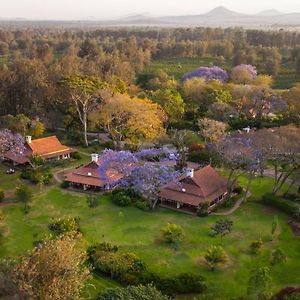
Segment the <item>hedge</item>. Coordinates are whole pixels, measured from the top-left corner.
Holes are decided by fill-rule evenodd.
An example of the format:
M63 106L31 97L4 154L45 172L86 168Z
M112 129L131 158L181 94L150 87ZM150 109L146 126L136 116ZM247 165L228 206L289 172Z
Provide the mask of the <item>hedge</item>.
M279 196L275 196L272 194L267 194L263 196L262 201L265 204L276 208L299 220L300 222L300 216L296 214L299 210L300 206L294 202L280 198Z
M149 271L146 264L137 256L133 253L121 252L118 251L118 247L112 245L104 242L104 243L94 245L89 248L88 253L90 259L95 269L107 275L109 275L123 284L130 285L135 285L144 284L142 285L152 284L163 293L172 296L179 294L200 293L206 290L205 280L202 276L190 273L182 273L178 275L170 277L162 276Z

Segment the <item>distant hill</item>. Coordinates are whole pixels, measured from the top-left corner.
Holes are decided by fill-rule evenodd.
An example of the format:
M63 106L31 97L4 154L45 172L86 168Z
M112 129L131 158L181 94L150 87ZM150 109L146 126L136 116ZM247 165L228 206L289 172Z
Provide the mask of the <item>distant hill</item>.
M125 17L113 20L101 20L95 17L85 20L63 21L43 21L17 20L13 21L12 19L8 20L0 17L0 24L6 24L14 22L19 24L19 26L32 24L36 24L38 26L48 26L52 24L57 25L61 24L64 26L110 26L135 26L170 27L224 27L265 28L269 29L284 28L300 28L300 13L292 13L286 14L273 9L263 11L257 14L246 14L240 13L230 10L225 7L220 6L204 14L187 15L177 16L167 16L157 17L147 14L140 14L125 16Z
M270 10L265 10L261 12L260 12L256 15L261 16L276 16L284 14L282 13L281 12L277 10L272 9Z
M230 10L225 7L220 6L204 14L194 15L171 16L155 17L147 15L137 15L126 18L104 22L101 23L108 26L112 25L117 26L136 26L140 25L149 26L181 26L186 27L190 26L193 27L197 26L226 27L239 26L249 28L274 27L295 27L300 26L300 13L284 14L276 10L269 10L263 11L257 14L246 14L240 13Z
M219 6L205 14L205 16L210 17L228 17L237 16L241 15L241 14L230 10L225 7L221 6Z

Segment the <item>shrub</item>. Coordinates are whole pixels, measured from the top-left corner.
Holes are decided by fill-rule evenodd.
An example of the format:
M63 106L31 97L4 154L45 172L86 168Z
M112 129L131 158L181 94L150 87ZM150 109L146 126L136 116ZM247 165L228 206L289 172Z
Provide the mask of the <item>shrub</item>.
M36 184L40 183L44 184L48 184L52 182L53 176L51 172L48 168L37 169L33 169L27 168L21 171L20 177L25 180L29 180L33 183Z
M5 197L4 191L2 190L0 190L0 203L4 201Z
M90 258L92 258L92 256L100 252L117 252L118 250L118 246L112 245L111 243L105 242L101 242L103 243L97 243L93 245L88 248L87 253Z
M23 169L20 175L20 178L26 180L30 180L32 175L32 169L28 168L24 168L26 169Z
M233 192L239 195L242 194L243 190L244 189L240 186L238 186L234 188Z
M71 218L71 217L69 218L59 219L49 225L49 230L54 232L58 235L60 235L69 232L79 232L79 220L75 218Z
M253 241L250 245L251 252L255 254L257 254L259 252L263 245L263 241L260 239L258 240Z
M165 296L152 285L140 285L136 286L129 286L125 288L117 288L109 289L105 291L96 298L96 300L108 300L121 299L126 300L124 299L146 300L166 300L170 299L166 296Z
M185 294L200 293L204 292L207 288L204 277L195 274L189 273L181 273L177 275L173 275L169 277L163 276L149 272L144 272L142 280L143 284L149 283L153 283L159 290L166 294L170 296L174 296L180 294Z
M171 223L168 223L166 227L162 229L162 236L164 240L168 243L175 243L175 244L182 240L184 233L182 227L179 225Z
M75 152L71 154L71 157L76 160L78 160L82 158L82 156L79 152Z
M135 284L139 282L139 278L142 273L147 269L144 263L136 254L132 253L125 253L109 251L96 251L91 257L95 268L100 271L111 276L111 278L115 278L119 280L125 284Z
M50 170L47 170L43 172L43 184L49 184L51 183L53 179L53 175Z
M208 264L211 268L212 271L214 271L217 265L225 263L227 260L227 256L224 250L221 246L211 246L206 252L204 256L205 259Z
M100 198L98 196L92 195L88 195L87 197L87 201L88 207L93 208L97 208L95 207L99 206L100 202Z
M134 188L123 188L119 187L117 188L112 191L112 195L115 195L121 193L126 195L130 197L131 198L133 198L137 197L136 192L135 194Z
M190 273L183 273L181 274L180 274L175 278L178 283L178 285L177 289L179 293L187 294L190 293L199 293L203 292L206 288L206 286L204 282L204 278L202 276Z
M149 211L151 208L149 202L145 201L138 201L133 205L137 208L144 211Z
M273 250L271 256L271 260L270 262L272 266L274 266L282 263L286 261L286 256L282 250L278 248Z
M183 273L176 276L166 277L149 272L146 265L134 253L124 253L118 252L118 248L109 243L105 242L93 245L88 248L87 252L92 262L95 269L103 273L107 274L125 284L136 285L141 284L146 285L150 283L154 285L160 291L168 295L173 295L185 293L201 293L207 288L203 277L195 274L187 273Z
M118 193L118 194L113 195L112 200L113 203L119 206L124 207L130 206L132 203L131 198L127 195L122 193Z
M34 184L42 183L43 181L43 174L42 176L41 172L33 171L31 174L30 181Z
M146 266L142 260L138 256L133 253L125 252L119 252L118 247L114 246L109 243L103 242L105 243L99 243L89 247L87 252L92 263L95 269L114 278L118 280L124 284L138 284L142 283L143 274L146 272Z
M127 189L122 188L118 188L112 191L112 202L117 205L120 206L124 207L129 206L134 202L137 201L137 196L133 188L125 188Z
M291 201L298 203L300 203L300 197L299 193L289 193L285 195L284 194L284 198Z
M208 213L209 203L207 202L200 204L199 208L197 212L197 215L200 217L204 217L208 216Z
M287 200L285 200L277 196L275 196L272 194L267 194L263 196L262 201L265 204L276 208L286 213L300 221L300 215L297 214L299 209L299 205L294 202Z
M63 181L60 185L61 188L65 189L69 188L70 184L68 181Z

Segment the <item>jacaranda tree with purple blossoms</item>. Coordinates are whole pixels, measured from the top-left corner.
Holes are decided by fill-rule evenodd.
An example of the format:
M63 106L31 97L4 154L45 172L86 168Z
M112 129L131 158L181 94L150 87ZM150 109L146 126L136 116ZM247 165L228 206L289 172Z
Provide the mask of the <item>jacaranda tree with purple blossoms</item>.
M155 208L158 198L159 187L160 187L176 179L180 174L170 167L158 165L151 163L146 163L135 167L128 176L124 177L121 181L121 186L126 187L133 187L135 192L139 195L148 200L152 208Z
M182 79L185 80L197 77L203 78L208 81L209 80L213 80L211 79L218 80L224 83L228 81L228 75L226 71L216 66L212 66L214 67L200 67L197 69L193 71L189 72L184 75Z
M24 153L25 149L25 143L24 139L20 134L11 132L10 130L6 129L2 130L0 130L0 155L6 152L11 151L13 154L18 155Z
M157 202L158 198L159 187L173 180L179 176L179 173L175 171L170 167L158 164L157 162L168 159L173 159L176 155L166 148L161 148L159 149L147 149L133 153L129 151L123 151L105 150L101 156L101 163L98 170L102 180L106 181L107 187L109 188L117 184L118 186L126 188L133 187L135 192L150 203L151 207L154 208ZM113 169L123 175L123 178L117 182L112 182L107 173L107 169Z

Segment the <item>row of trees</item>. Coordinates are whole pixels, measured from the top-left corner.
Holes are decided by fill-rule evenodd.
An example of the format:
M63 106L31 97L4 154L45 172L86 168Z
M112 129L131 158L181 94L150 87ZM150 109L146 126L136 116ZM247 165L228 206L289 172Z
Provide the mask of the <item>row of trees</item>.
M95 54L101 50L113 52L113 50L131 52L132 58L139 58L141 53L136 54L132 51L136 45L141 46L141 49L148 51L150 55L161 58L170 57L176 57L203 56L208 55L230 57L242 49L252 63L261 49L281 49L284 54L287 50L296 49L299 45L299 33L287 31L279 31L245 30L239 28L223 29L219 28L157 29L120 29L116 30L110 29L86 30L82 29L64 30L57 30L53 28L23 30L2 30L0 37L0 55L7 55L12 52L19 50L32 56L34 55L45 60L49 60L54 53L60 53L67 49L71 44L79 48L78 52L81 57L90 54Z

